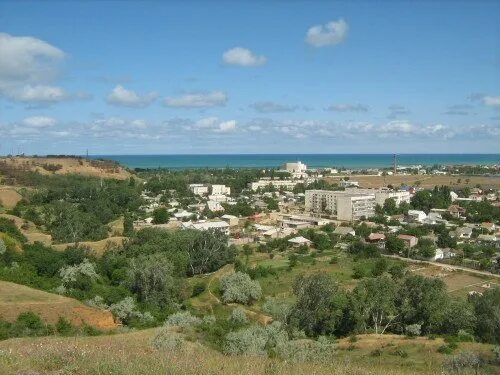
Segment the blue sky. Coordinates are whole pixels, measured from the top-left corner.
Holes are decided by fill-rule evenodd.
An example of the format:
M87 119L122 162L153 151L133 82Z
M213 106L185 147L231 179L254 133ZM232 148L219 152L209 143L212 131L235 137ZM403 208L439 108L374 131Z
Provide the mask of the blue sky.
M61 153L83 154L87 148L92 154L211 153L354 153L500 152L500 1L395 1L385 2L283 1L187 1L182 2L136 1L84 1L58 2L0 1L0 154L21 151L30 154Z

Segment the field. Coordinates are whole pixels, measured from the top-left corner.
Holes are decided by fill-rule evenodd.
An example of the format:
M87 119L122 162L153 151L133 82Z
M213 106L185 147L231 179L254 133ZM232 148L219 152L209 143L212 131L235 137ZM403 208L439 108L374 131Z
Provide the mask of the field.
M0 317L5 320L10 321L14 321L21 312L31 311L37 313L47 322L54 325L60 317L64 317L71 321L75 326L81 326L85 324L101 329L106 330L112 329L117 327L110 312L89 307L76 300L58 295L34 289L18 284L8 282L0 281Z
M125 237L117 236L115 237L111 237L98 241L85 241L77 243L83 246L89 247L95 255L99 256L103 254L107 247L111 245L115 245L122 246ZM62 251L66 249L67 247L76 245L76 243L66 243L64 244L54 244L52 247L57 250Z
M443 344L442 339L429 340L425 338L409 339L392 335L359 335L355 344L348 339L339 340L337 354L325 359L324 363L297 363L261 357L244 356L232 357L223 355L196 342L185 341L179 349L167 350L158 350L151 347L150 343L155 334L155 329L98 337L51 337L31 339L13 339L0 342L0 366L3 370L2 374L50 373L55 374L80 374L84 375L99 374L244 374L250 375L269 374L314 374L387 375L434 374L441 373L443 361L449 357L436 351ZM487 357L491 357L492 346L473 343L461 343L455 351L470 350L481 353ZM488 366L482 374L495 374L495 369ZM380 349L380 355L375 357L372 353L376 349Z
M420 187L427 188L432 188L435 186L448 185L452 189L458 189L466 187L472 188L479 184L482 188L500 189L500 178L496 177L474 176L433 175L396 175L394 176L350 176L351 180L359 182L360 187L367 188L376 188L389 185L398 186L402 184L407 185L417 185L417 181L420 181ZM326 180L331 183L338 183L342 177L326 177Z
M10 209L14 208L17 204L22 198L22 197L15 189L7 187L4 187L0 186L0 207L2 206L8 209Z
M6 163L6 166L24 170L36 171L42 174L78 174L100 178L127 179L132 175L122 167L112 162L81 159L69 157L65 158L19 157L0 158L0 162Z

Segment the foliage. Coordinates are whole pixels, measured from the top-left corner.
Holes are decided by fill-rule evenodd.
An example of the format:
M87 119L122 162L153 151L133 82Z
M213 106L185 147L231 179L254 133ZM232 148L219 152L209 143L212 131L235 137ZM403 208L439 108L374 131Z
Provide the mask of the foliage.
M445 361L444 366L446 373L451 375L454 374L465 374L469 372L477 374L479 369L482 365L482 361L478 354L468 351L464 351Z
M245 324L248 323L248 320L245 309L241 307L236 307L238 308L233 309L229 318L232 323L237 326L240 326Z
M153 223L156 224L162 224L167 223L170 217L170 214L165 207L161 207L154 210L152 215L153 217Z
M176 326L182 328L187 328L199 325L203 321L198 317L191 315L190 311L184 311L178 312L170 315L165 323L165 326Z
M24 243L27 241L26 237L22 234L15 224L14 221L3 217L0 217L0 232L8 234L11 237L22 243Z
M222 294L222 301L226 303L235 302L245 304L249 304L256 300L260 299L262 291L261 292L261 287L258 281L253 281L248 274L240 272L230 274L226 275L221 278L220 283Z

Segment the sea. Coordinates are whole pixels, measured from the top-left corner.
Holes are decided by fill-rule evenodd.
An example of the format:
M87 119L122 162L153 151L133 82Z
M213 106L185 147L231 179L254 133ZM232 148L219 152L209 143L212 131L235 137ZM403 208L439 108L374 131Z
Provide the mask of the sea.
M286 162L300 161L310 168L338 168L342 167L348 169L389 168L393 166L394 154L209 154L205 155L199 154L180 154L178 155L93 155L92 158L114 160L125 166L133 169L138 168L151 169L158 168L177 169L214 168L274 168L282 166ZM500 154L397 154L396 159L398 166L408 166L421 165L426 166L437 165L491 165L500 164Z

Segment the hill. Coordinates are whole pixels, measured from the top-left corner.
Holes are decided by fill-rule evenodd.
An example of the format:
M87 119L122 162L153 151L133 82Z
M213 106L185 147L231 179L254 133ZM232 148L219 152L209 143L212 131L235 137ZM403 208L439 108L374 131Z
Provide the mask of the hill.
M127 179L131 176L131 173L114 161L96 160L87 159L75 157L5 157L0 159L0 166L3 168L24 171L35 171L45 175L56 174L77 174L94 177L118 179L122 180Z
M430 340L426 338L407 339L401 336L389 335L359 335L354 343L350 338L338 340L337 354L319 363L297 363L264 357L242 356L226 356L199 343L186 340L179 347L172 349L154 349L150 342L157 332L156 328L134 332L109 336L89 337L56 337L12 339L0 342L0 363L4 363L4 374L36 373L125 374L244 374L250 375L269 374L329 374L374 375L419 374L428 375L442 373L443 363L451 356L437 352L438 348L444 344L442 339ZM488 358L492 357L492 345L473 343L460 343L455 352L474 351ZM494 374L497 368L486 366L476 374Z
M81 326L86 324L102 330L109 330L117 327L110 312L89 307L76 300L62 296L34 289L21 285L4 281L0 281L0 317L5 320L10 321L14 321L20 313L31 311L40 315L47 323L54 324L58 321L59 317L64 317L70 321L74 326Z

